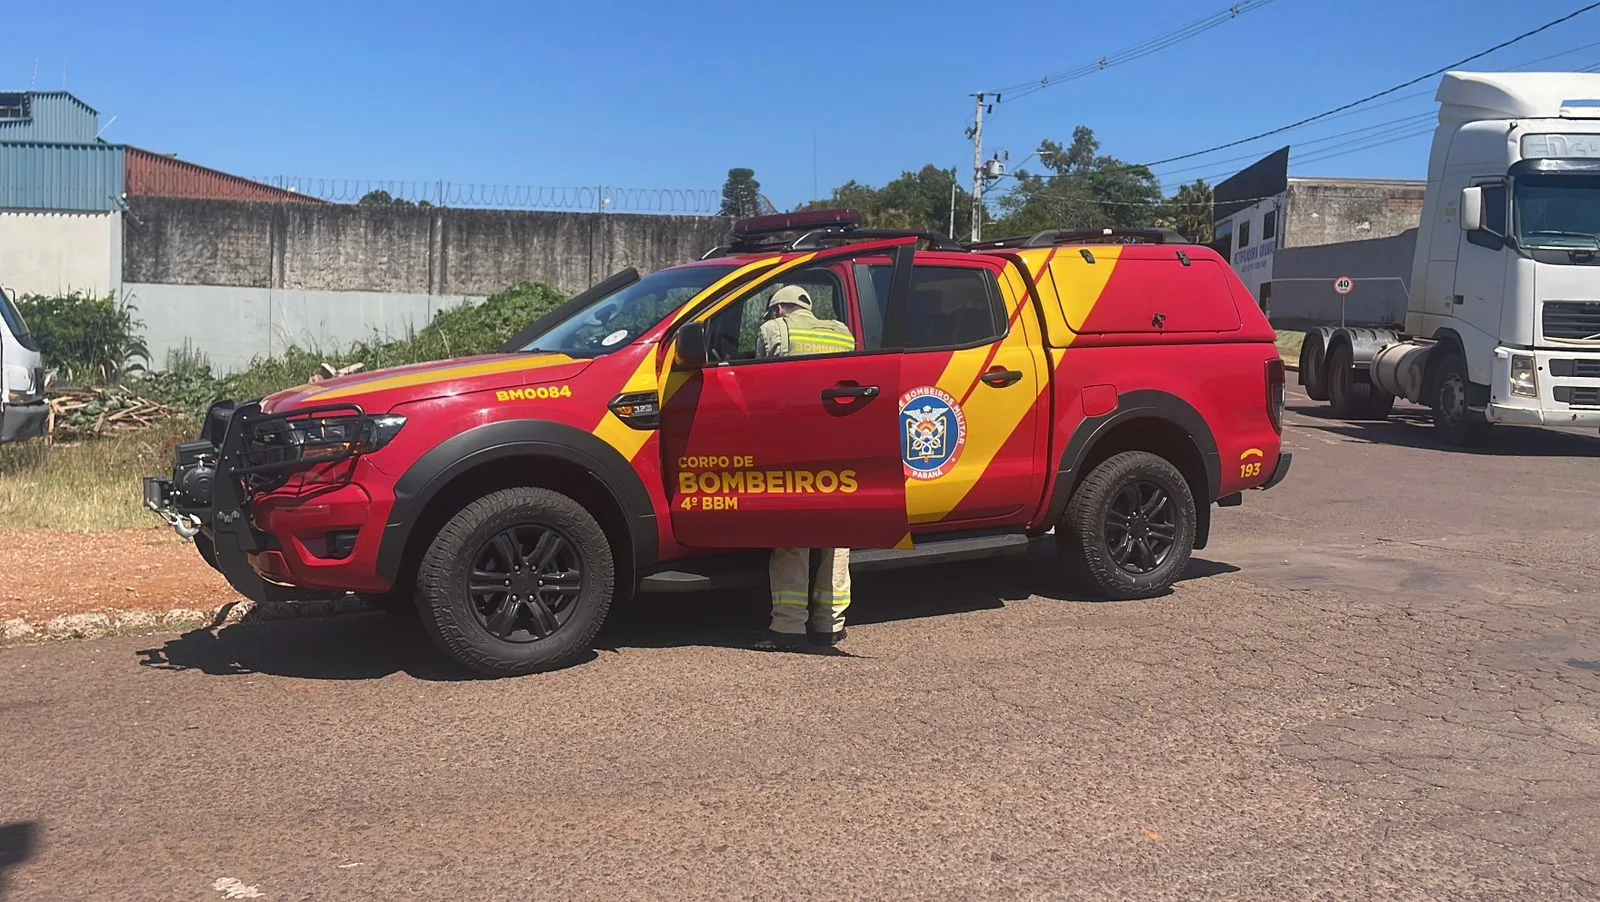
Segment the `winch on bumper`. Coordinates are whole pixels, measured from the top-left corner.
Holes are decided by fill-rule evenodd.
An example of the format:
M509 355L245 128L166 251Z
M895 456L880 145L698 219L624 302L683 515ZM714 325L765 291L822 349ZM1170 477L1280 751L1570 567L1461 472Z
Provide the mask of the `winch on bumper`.
M368 416L359 405L343 404L307 408L265 415L257 401L238 405L223 400L210 407L198 439L178 445L172 477L144 477L144 504L183 536L194 540L203 557L243 596L254 601L304 600L345 594L300 588L264 578L257 566L274 576L288 575L278 538L257 527L257 503L263 496L287 490L321 498L341 490L361 491L350 484L349 473L309 482L312 470L324 475L361 454L381 449L406 422L402 416Z

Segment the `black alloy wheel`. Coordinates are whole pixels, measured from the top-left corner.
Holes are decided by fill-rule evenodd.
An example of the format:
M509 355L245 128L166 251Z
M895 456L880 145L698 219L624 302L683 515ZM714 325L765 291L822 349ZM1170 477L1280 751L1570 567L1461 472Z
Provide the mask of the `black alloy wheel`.
M1119 568L1133 575L1148 574L1160 568L1174 550L1178 531L1173 500L1160 484L1146 479L1127 483L1113 499L1105 515L1104 531L1108 554Z
M1155 597L1169 591L1187 567L1192 554L1198 523L1195 494L1181 471L1169 460L1148 451L1123 451L1099 462L1076 488L1055 531L1058 548L1068 576L1078 589L1102 599L1129 600Z
M494 677L521 675L568 667L590 653L590 644L605 621L613 601L617 568L607 535L592 514L573 498L545 488L516 487L498 490L474 500L447 521L431 541L417 570L417 598L425 629L441 650L475 672Z
M583 588L584 575L581 558L573 542L554 527L524 523L502 530L480 546L475 556L468 590L474 612L480 625L497 638L511 642L533 642L550 637L570 620Z

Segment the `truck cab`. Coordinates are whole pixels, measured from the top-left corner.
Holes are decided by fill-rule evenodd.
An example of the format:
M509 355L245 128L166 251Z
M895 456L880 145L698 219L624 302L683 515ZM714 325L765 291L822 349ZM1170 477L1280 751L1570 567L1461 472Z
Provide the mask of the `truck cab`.
M1465 390L1465 407L1482 413L1484 422L1600 427L1600 73L1448 73L1439 87L1440 123L1434 137L1406 326L1406 332L1459 346L1466 379L1452 366L1443 375Z
M1411 269L1404 324L1320 326L1308 333L1301 352L1301 380L1310 398L1329 401L1336 415L1365 419L1387 418L1397 397L1430 407L1435 428L1448 446L1479 442L1495 423L1600 428L1600 73L1448 72L1438 87L1439 116L1431 147L1426 187Z
M40 350L15 304L14 292L0 285L0 444L44 436L48 421L48 408L44 395L44 372Z

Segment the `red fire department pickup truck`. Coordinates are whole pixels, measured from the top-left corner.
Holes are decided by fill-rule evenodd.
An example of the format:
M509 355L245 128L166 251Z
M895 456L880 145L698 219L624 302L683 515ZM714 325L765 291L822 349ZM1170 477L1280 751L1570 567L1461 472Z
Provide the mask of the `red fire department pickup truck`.
M767 548L852 547L855 570L1020 553L1053 528L1063 565L1087 592L1126 600L1165 593L1208 539L1211 505L1240 505L1244 490L1270 488L1284 478L1291 456L1280 451L1285 377L1273 330L1230 268L1212 251L1164 231L1055 231L965 246L939 235L865 230L854 211L820 211L737 221L730 241L696 261L642 276L631 268L584 292L513 337L498 354L355 374L211 409L198 440L179 445L172 478L145 478L145 504L186 535L241 594L256 601L352 592L415 608L443 651L484 675L516 675L568 665L587 649L618 594L764 584ZM754 341L768 298L782 285L803 285L818 314L849 325L855 349L823 356L757 359Z

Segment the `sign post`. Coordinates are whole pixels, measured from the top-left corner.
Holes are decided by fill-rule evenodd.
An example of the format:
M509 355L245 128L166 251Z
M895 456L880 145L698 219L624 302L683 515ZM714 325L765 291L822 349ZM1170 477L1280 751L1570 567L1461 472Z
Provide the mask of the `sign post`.
M1352 277L1342 275L1333 279L1333 289L1337 295L1341 297L1341 328L1346 325L1347 298L1353 291L1356 283Z

